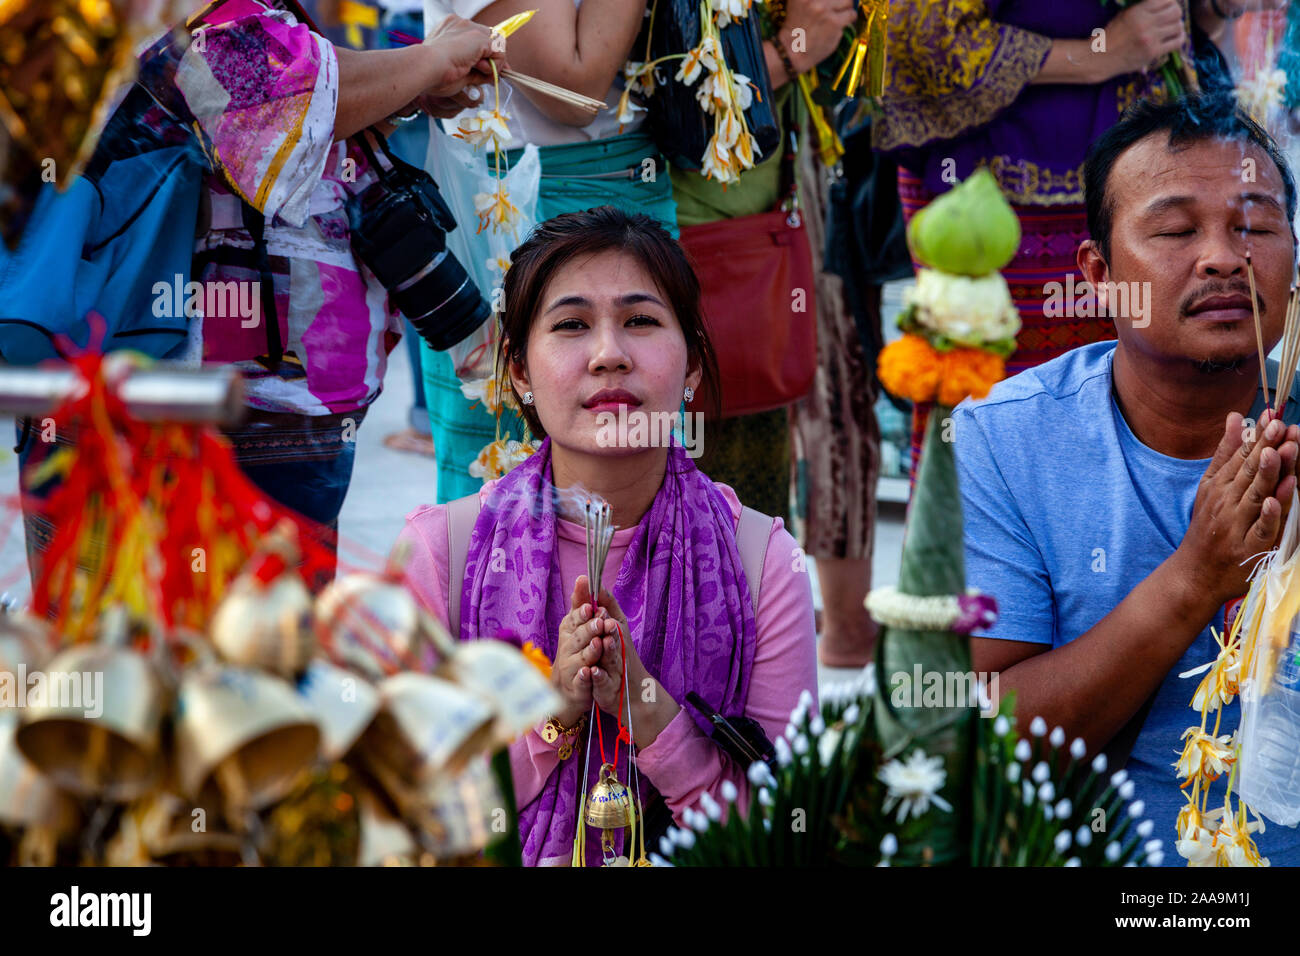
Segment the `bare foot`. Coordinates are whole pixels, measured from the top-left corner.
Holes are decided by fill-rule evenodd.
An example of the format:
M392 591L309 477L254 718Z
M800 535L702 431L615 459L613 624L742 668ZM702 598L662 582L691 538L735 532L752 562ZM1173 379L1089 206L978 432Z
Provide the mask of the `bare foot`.
M382 442L385 446L396 451L413 453L429 457L435 457L434 444L430 438L408 428L402 431L386 435Z
M879 631L878 625L872 621L868 632L855 634L832 630L822 634L818 644L818 656L822 666L838 668L862 668L874 659L875 647Z

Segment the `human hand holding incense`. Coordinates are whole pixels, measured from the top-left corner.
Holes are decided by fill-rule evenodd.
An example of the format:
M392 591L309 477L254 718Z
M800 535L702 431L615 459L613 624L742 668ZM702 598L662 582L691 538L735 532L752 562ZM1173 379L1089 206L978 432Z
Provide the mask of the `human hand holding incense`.
M594 612L586 575L579 575L571 597L571 610L562 620L559 628L556 654L552 666L552 683L565 701L564 706L555 716L564 726L572 726L583 715L589 711L592 703L593 668L601 658L603 650L601 639L605 631L603 611L599 608Z
M1276 546L1286 518L1296 484L1296 465L1300 444L1300 427L1276 421L1272 410L1265 410L1255 431L1255 440L1250 442L1240 414L1230 413L1221 442L1197 490L1190 526L1173 557L1184 560L1188 582L1200 593L1213 596L1216 605L1246 592L1255 557Z

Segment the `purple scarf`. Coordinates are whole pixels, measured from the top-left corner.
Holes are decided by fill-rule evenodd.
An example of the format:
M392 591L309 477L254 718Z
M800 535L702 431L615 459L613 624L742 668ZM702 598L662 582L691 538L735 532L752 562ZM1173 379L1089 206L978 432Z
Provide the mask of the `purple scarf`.
M675 442L669 451L663 484L635 531L611 591L629 620L630 638L649 673L694 717L706 736L712 726L685 703L686 692L693 690L723 714L736 715L744 711L756 644L756 620L735 539L735 523L727 500ZM522 641L530 640L554 660L560 623L569 607L574 581L561 581L549 437L537 451L498 483L482 507L470 539L462 594L461 641L511 631ZM569 759L560 762L535 800L519 810L524 865L571 857L586 746L585 734ZM592 867L601 863L599 834L589 829L587 861ZM617 736L616 720L599 711L607 749ZM600 767L597 741L593 741L588 788L595 785ZM642 800L648 804L654 791L642 775ZM626 781L627 749L619 758L619 779ZM505 562L490 560L497 547Z

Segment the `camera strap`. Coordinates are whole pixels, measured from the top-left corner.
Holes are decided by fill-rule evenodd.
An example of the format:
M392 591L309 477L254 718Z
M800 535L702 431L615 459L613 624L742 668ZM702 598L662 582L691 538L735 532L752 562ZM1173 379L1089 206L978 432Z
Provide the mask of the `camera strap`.
M271 269L265 233L265 216L248 202L241 202L244 225L254 243L254 251L260 276L259 286L262 318L266 328L268 368L272 370L278 367L284 354L275 300L274 279Z

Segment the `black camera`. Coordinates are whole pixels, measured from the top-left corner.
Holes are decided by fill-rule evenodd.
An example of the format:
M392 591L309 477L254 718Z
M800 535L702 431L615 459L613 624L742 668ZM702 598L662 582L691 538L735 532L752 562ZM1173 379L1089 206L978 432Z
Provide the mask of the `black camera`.
M379 180L349 199L347 208L354 252L387 289L391 302L435 350L443 351L464 340L490 318L491 312L480 291L458 260L446 248L446 235L458 225L432 177L392 155L382 137L376 136L388 165L381 164L370 147L365 130L357 138Z

